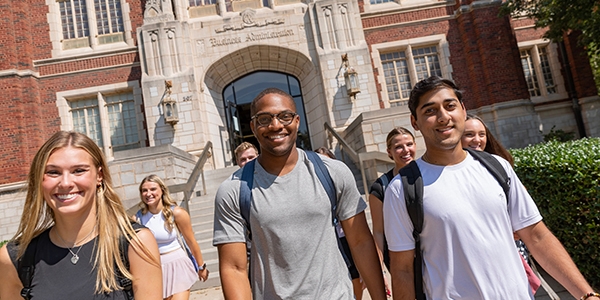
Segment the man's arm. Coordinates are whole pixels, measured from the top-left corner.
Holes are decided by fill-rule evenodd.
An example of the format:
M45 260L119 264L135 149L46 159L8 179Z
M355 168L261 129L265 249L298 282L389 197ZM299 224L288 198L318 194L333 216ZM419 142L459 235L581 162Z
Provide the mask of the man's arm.
M217 247L219 258L219 264L220 278L225 299L245 300L249 300L252 298L250 285L248 276L247 267L248 262L245 243L238 242L236 243L228 243L216 245Z
M372 221L373 233L373 237L376 244L378 254L380 258L380 261L383 261L384 237L383 209L383 202L376 197L372 194L369 194L368 198L370 209Z
M398 252L390 251L390 263L391 271L393 296L394 300L415 300L414 277L414 271L413 267L414 259L414 250L407 250Z
M535 223L516 232L526 245L540 265L555 279L569 291L573 297L578 299L583 295L593 291L592 287L589 285L574 263L569 255L558 239L552 234L542 221ZM589 297L588 300L599 300L600 298L596 297Z
M372 299L386 299L385 286L381 266L372 235L367 224L364 211L354 216L341 222L341 224L345 234L355 262L362 279L364 280Z

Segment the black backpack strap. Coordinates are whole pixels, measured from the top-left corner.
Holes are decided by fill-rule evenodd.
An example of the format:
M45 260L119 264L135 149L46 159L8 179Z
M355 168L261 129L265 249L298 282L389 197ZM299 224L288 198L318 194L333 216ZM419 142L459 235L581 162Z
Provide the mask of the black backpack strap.
M21 296L25 299L31 299L32 283L33 278L35 269L35 258L37 251L37 245L39 238L39 236L31 240L24 254L18 261L18 270L19 278L23 285L23 289L21 291Z
M132 285L132 281L128 278L124 276L117 267L116 271L119 284L122 288L128 300L134 300L134 295ZM122 235L119 240L119 247L121 260L125 266L128 270L130 269L129 258L128 259L129 242L126 237ZM137 232L146 227L136 222L131 222L133 229Z
M466 151L477 160L489 171L502 187L505 193L507 201L508 203L509 195L510 183L510 179L507 174L506 171L499 161L489 153L484 151L477 151L469 148L465 148Z
M423 227L424 214L423 211L423 183L420 171L416 162L417 161L411 161L408 166L406 166L399 171L402 181L407 211L413 224L413 237L415 241L415 257L413 266L414 272L414 282L416 299L421 300L425 299L425 296L423 288L423 272L422 270L423 260L420 243L420 237Z

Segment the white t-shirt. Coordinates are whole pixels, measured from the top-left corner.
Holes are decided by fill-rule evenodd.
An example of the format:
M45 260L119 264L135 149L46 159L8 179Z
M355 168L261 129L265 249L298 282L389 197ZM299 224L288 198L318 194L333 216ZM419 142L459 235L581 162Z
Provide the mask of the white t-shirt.
M539 222L542 218L537 207L507 161L497 156L511 180L509 198L509 204L501 186L489 171L471 156L467 155L466 159L457 165L447 166L438 166L427 163L421 159L417 161L424 183L424 218L421 245L424 261L423 272L425 293L429 299L533 299L524 270L514 243L513 232ZM414 249L413 226L406 208L402 183L400 177L396 176L392 181L386 191L383 210L385 232L390 251L404 251Z

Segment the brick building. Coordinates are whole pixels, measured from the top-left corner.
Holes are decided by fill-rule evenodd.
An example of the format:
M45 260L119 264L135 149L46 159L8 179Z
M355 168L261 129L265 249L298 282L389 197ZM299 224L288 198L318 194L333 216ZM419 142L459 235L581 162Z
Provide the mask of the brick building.
M0 202L22 187L33 155L42 143L58 129L84 131L103 148L111 163L111 169L125 199L137 199L137 183L147 173L157 171L143 169L135 160L156 161L167 180L178 182L186 179L195 158L209 141L213 146L210 168L222 168L234 164L232 150L243 141L254 141L249 128L249 101L266 86L277 86L294 95L301 116L300 145L309 149L325 145L332 140L323 124L328 123L356 152L385 151L385 136L392 126L410 126L406 102L411 87L420 79L435 74L455 80L465 91L465 102L468 109L484 118L495 134L507 147L520 147L542 141L542 135L554 127L579 134L583 129L588 136L600 136L599 97L585 52L575 44L576 35L567 35L564 44L551 43L541 38L544 30L534 30L532 20L497 16L501 1L495 0L189 0L23 0L0 3L0 106L4 111L4 121L0 128ZM375 167L367 165L369 180L376 178ZM580 112L580 123L573 108Z

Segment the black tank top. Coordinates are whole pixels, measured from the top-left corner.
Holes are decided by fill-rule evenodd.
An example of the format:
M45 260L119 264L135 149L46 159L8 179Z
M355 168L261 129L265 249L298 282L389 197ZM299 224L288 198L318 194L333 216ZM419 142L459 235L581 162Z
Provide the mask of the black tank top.
M68 249L59 247L55 245L50 241L48 229L35 238L38 239L37 250L35 256L35 269L32 284L31 299L38 300L74 299L113 300L127 300L123 291L114 291L110 293L95 294L95 287L97 271L93 269L93 258L95 254L95 245L97 237L79 248L78 246L71 250L79 256L78 264L74 264L70 261L73 256ZM9 251L11 259L17 269L16 251ZM16 249L15 245L11 242L8 248Z

